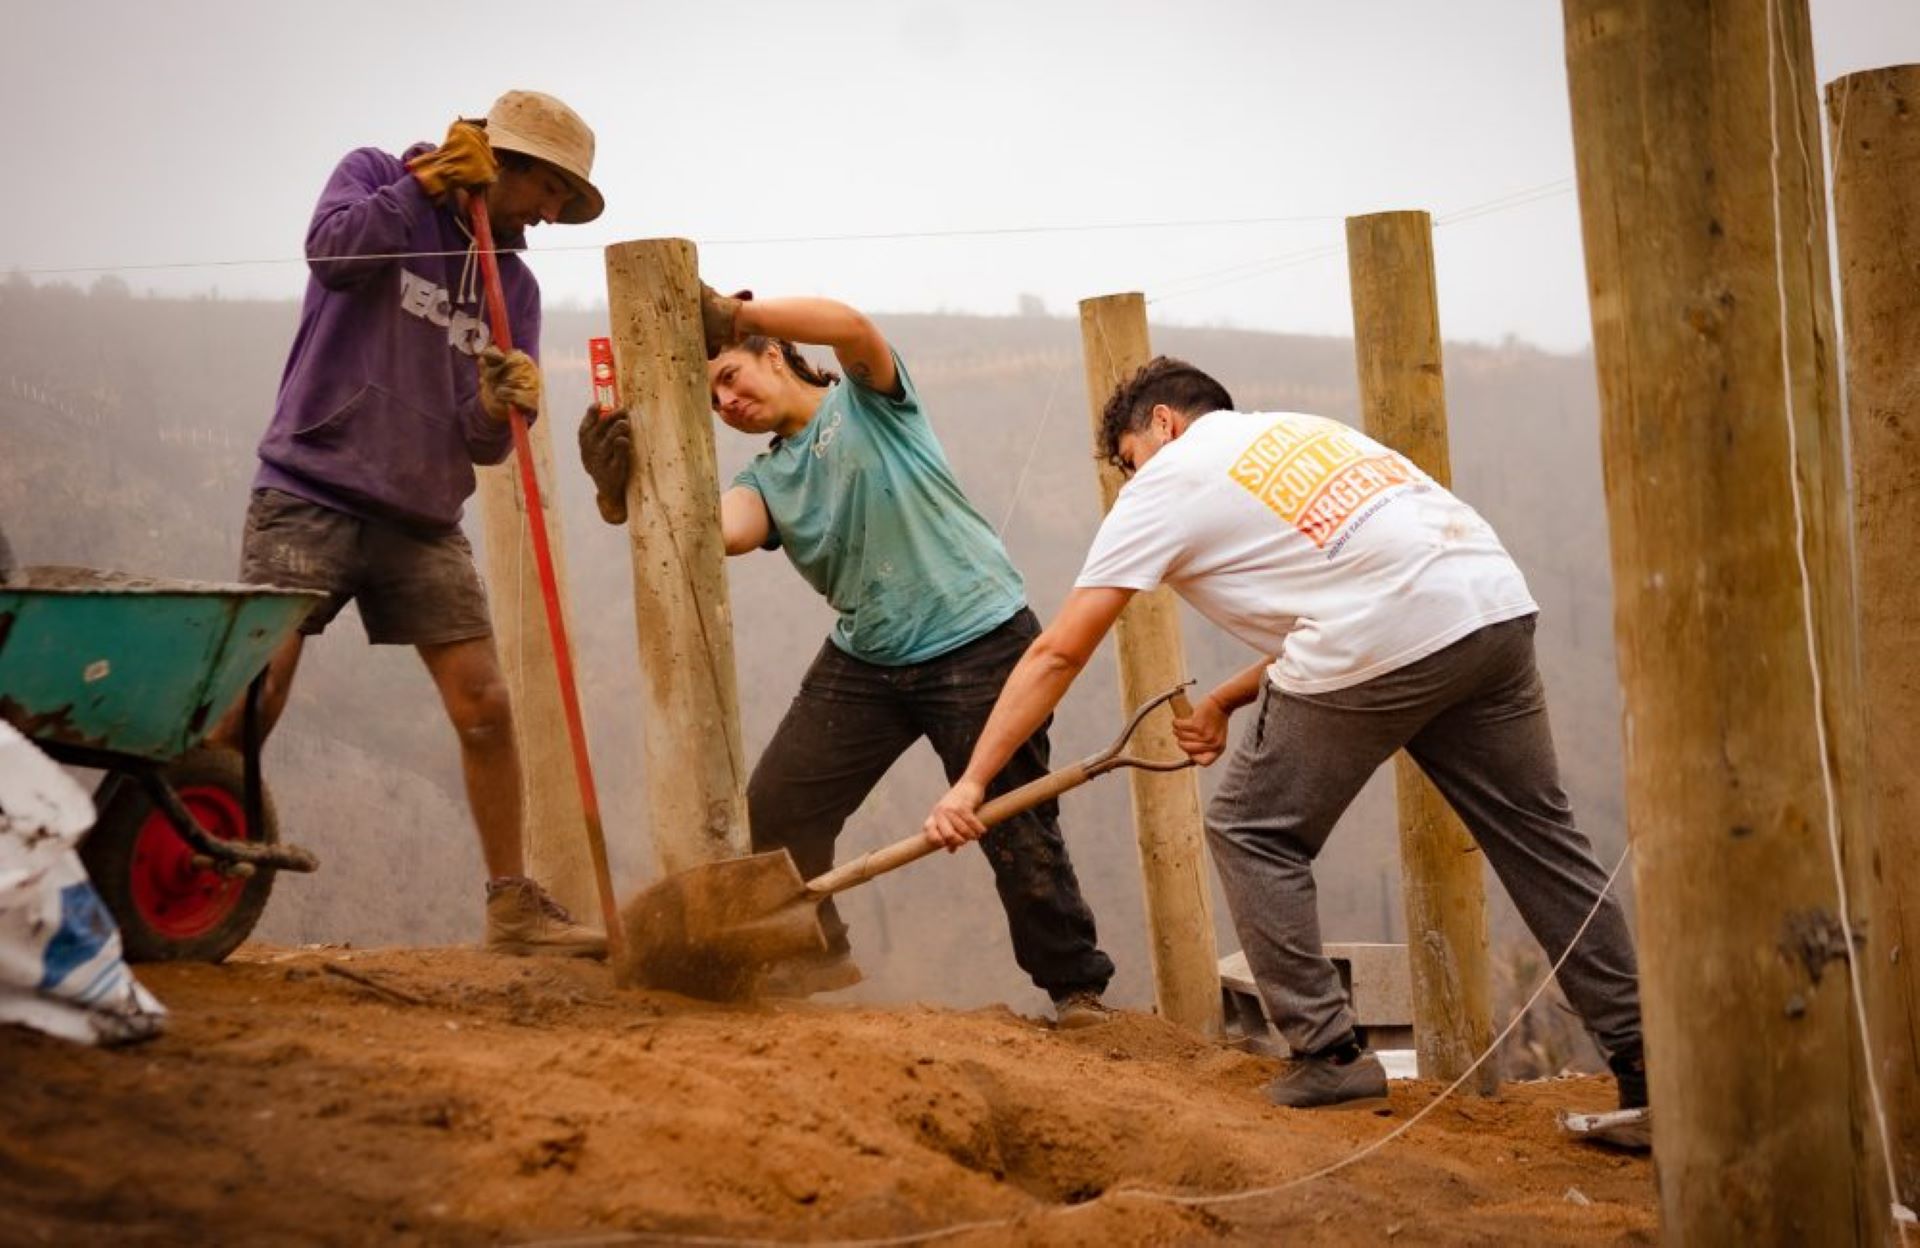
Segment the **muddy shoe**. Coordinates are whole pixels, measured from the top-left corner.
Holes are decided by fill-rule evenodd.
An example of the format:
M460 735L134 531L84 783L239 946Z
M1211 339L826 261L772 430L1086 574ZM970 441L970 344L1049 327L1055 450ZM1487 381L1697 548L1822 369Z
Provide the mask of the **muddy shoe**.
M578 923L531 878L507 877L487 884L487 915L485 947L492 952L515 955L606 957L606 939L602 932Z
M851 987L863 981L863 973L847 953L839 953L792 959L778 963L768 969L759 982L758 991L763 996L781 998L798 999Z
M1284 1108L1365 1108L1385 1105L1389 1085L1384 1067L1373 1053L1362 1051L1358 1056L1343 1064L1327 1057L1295 1059L1289 1070L1269 1084L1265 1094L1271 1103Z
M1057 1030L1077 1030L1112 1021L1118 1013L1106 1005L1098 991L1089 989L1072 992L1054 999Z

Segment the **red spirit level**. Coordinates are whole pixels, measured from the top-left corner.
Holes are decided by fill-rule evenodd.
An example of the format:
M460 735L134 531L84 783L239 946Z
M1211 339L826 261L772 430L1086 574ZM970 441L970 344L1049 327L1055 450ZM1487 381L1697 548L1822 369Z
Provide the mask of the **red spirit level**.
M620 407L611 338L597 337L589 339L589 369L593 398L603 417Z

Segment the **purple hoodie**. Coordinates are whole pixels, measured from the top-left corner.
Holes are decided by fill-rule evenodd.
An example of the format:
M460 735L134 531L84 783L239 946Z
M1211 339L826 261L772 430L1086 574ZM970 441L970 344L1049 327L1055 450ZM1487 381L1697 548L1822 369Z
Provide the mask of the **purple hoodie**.
M478 257L468 255L470 240L455 212L430 200L403 162L432 146L420 143L400 158L370 147L352 151L337 165L317 205L306 237L310 273L298 330L284 372L272 421L257 451L262 462L253 486L276 489L349 514L390 519L416 528L445 529L458 525L463 503L476 487L473 465L500 463L512 449L510 428L489 418L479 404L476 357L491 340ZM514 344L537 358L540 327L539 286L518 255L498 256ZM523 245L523 235L495 238L502 249Z

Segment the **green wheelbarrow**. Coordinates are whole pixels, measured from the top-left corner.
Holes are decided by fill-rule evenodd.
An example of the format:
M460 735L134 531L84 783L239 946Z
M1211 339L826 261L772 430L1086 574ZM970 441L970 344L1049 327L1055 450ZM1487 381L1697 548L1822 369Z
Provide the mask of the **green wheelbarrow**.
M246 938L262 914L277 871L313 872L319 863L307 850L279 843L273 808L260 776L259 698L269 657L322 598L320 594L263 587L166 581L74 568L27 568L0 584L0 716L58 761L105 772L95 794L97 821L79 849L94 885L118 922L130 960L221 960ZM242 752L204 748L205 737L242 695L246 698Z

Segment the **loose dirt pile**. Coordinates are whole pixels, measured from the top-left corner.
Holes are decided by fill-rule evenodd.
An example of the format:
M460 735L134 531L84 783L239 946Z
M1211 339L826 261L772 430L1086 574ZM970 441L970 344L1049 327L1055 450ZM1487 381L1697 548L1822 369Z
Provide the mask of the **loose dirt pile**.
M1261 1242L1652 1243L1655 1228L1650 1164L1564 1141L1552 1122L1555 1108L1611 1108L1611 1083L1586 1079L1510 1088L1498 1100L1455 1099L1371 1159L1281 1194L1197 1209L1150 1199L1140 1193L1221 1194L1283 1182L1336 1161L1394 1128L1433 1097L1436 1085L1396 1083L1390 1111L1297 1113L1269 1108L1258 1093L1278 1063L1203 1043L1146 1015L1067 1034L1010 1013L792 1005L728 1008L615 989L601 966L502 959L467 950L283 950L249 946L227 965L145 967L142 977L175 1011L169 1036L134 1050L95 1052L0 1028L0 1240L9 1243L608 1243L674 1243L677 1236L807 1240L895 1237L988 1219L996 1223L939 1242L1079 1245Z

